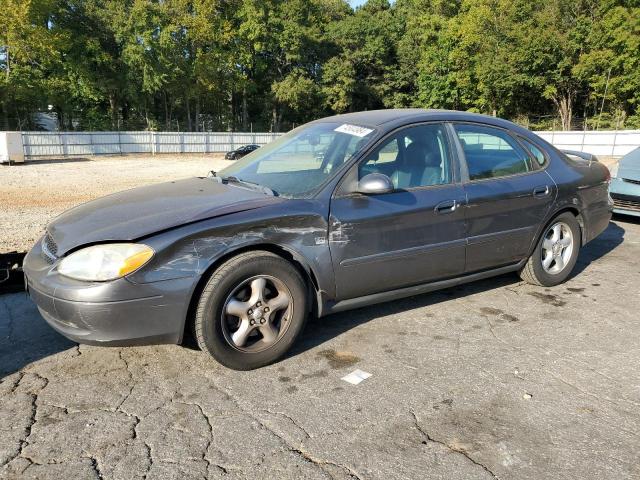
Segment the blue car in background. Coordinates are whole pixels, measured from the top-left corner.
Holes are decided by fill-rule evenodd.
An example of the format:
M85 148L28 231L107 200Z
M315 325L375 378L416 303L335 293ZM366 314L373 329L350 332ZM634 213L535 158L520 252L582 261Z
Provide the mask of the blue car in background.
M623 156L616 168L612 169L612 177L610 187L610 194L614 202L614 213L637 216L640 217L640 147Z

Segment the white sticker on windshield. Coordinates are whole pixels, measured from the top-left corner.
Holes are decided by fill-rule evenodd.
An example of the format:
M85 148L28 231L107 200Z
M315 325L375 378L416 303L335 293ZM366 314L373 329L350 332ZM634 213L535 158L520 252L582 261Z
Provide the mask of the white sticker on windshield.
M334 131L344 133L355 136L359 137L363 137L367 135L373 131L373 129L369 129L367 128L349 124L344 124L334 129Z

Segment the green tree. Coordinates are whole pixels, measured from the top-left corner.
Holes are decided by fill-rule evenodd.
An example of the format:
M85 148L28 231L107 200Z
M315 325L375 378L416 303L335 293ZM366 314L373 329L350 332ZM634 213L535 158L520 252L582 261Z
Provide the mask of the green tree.
M529 118L558 118L562 129L576 125L575 116L590 117L587 127L640 126L640 7L637 0L423 0L370 0L354 11L345 0L0 0L0 106L4 128L38 128L35 113L53 109L63 129L263 129L282 130L325 114L386 107L448 108L477 111L529 122Z
M589 49L580 54L579 60L573 68L573 73L579 78L587 82L589 87L588 99L592 102L594 116L598 125L601 111L607 102L614 113L618 113L619 123L610 126L620 128L627 116L631 127L640 128L640 118L638 111L640 100L640 6L630 6L632 2L620 1L607 1L600 4L597 13L599 19L587 33Z
M60 50L65 44L66 36L52 31L50 21L56 3L52 0L0 0L0 11L4 12L0 18L0 96L5 128L11 128L10 116L18 129L35 127L31 118L31 113L46 106L47 77L57 67L60 60Z
M54 20L57 29L67 33L70 43L65 53L63 66L68 82L68 92L78 105L90 110L92 105L99 105L99 112L109 113L93 119L98 121L94 126L100 128L120 129L121 123L121 108L126 107L128 86L127 79L127 67L122 56L123 45L122 40L118 35L118 27L126 18L128 6L127 0L68 0L59 2L60 7ZM66 112L63 105L55 104L63 124L71 125L63 120L63 116L72 112Z
M395 87L390 93L393 99L391 105L402 107L445 108L456 109L467 108L468 103L464 97L464 85L472 85L469 78L468 60L459 47L459 1L399 0L395 7L404 24L404 28L398 42L398 66L394 69Z
M360 110L385 107L385 97L393 90L394 72L397 63L396 56L396 45L400 35L400 23L395 15L396 11L387 0L371 0L356 10L354 14L346 16L330 26L327 33L330 40L339 51L323 65L323 92L326 97L328 107L335 111Z

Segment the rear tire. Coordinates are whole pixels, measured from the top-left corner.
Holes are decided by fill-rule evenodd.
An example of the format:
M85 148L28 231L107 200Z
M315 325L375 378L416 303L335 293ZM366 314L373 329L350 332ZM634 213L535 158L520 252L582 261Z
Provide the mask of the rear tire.
M194 332L198 346L226 367L237 370L250 370L270 364L282 357L290 348L304 328L308 312L306 286L304 280L296 268L283 258L266 251L255 251L241 254L225 262L211 276L200 295L194 321Z
M581 233L580 226L575 216L569 212L565 212L554 218L546 227L535 249L520 273L520 277L528 283L535 285L549 287L557 285L565 281L571 273L576 263L581 243Z

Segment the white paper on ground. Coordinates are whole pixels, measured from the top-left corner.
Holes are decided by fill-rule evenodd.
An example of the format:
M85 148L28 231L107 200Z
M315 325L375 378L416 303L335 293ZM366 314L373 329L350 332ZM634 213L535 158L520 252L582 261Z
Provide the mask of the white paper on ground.
M341 379L354 385L358 384L364 380L372 376L370 373L357 369L350 373Z

